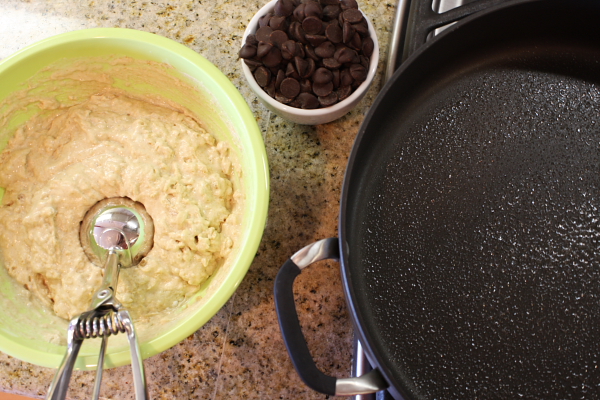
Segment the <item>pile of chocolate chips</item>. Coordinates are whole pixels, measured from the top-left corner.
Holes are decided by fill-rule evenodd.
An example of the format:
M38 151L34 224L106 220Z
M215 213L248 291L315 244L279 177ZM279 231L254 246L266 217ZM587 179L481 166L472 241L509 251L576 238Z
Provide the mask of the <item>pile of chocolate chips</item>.
M374 49L374 43L370 35L367 23L355 0L278 0L273 10L260 18L255 34L248 35L239 55L252 71L257 83L272 97L280 102L297 108L312 109L331 106L348 97L367 77L370 59Z

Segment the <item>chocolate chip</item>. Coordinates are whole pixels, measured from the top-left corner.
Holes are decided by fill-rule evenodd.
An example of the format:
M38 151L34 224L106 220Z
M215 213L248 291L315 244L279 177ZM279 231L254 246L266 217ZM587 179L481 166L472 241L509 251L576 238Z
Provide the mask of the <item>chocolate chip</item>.
M353 79L348 69L347 68L340 71L340 86L351 86Z
M343 34L342 30L337 23L335 24L330 24L326 27L325 32L325 34L328 40L334 44L341 43L343 38Z
M269 22L269 26L274 30L282 30L287 29L287 26L286 17L282 16L272 16Z
M265 66L270 68L278 66L281 63L282 59L281 51L276 47L271 46L271 49L268 54L265 55L262 60Z
M352 23L356 23L360 22L363 18L362 14L358 9L354 8L351 8L347 9L342 12L342 16L343 20Z
M286 78L285 73L282 69L279 69L276 76L275 83L275 88L279 91L282 81Z
M336 69L332 70L332 82L334 86L334 90L335 89L339 88L340 84L340 71L339 69Z
M274 98L276 94L275 84L273 80L271 80L267 86L263 88L265 91L269 96Z
M305 50L304 51L305 46L298 42L296 44L296 52L295 56L299 57L304 58L306 57Z
M317 69L316 69L312 77L314 82L318 84L324 84L332 81L333 77L332 73L329 69L322 67Z
M271 73L265 66L260 66L254 71L254 76L259 86L264 87L268 85L270 81Z
M348 46L358 51L362 49L362 39L359 33L355 31L354 35L348 44Z
M261 59L267 55L269 53L273 46L269 43L265 42L259 42L257 49L257 51L256 56Z
M374 50L374 43L372 39L373 38L368 37L363 40L362 47L362 51L364 56L368 58L370 58L371 57Z
M331 70L340 68L341 67L341 63L336 59L332 57L330 58L324 58L322 62L325 67L331 69Z
M259 28L261 28L265 26L268 26L270 19L273 15L272 13L268 13L263 16L259 18L258 23Z
M295 21L290 24L290 27L288 33L293 39L300 42L304 44L308 43L307 42L305 38L305 34L306 34L300 22Z
M329 95L325 96L319 96L318 99L321 106L322 107L328 107L337 103L338 101L338 96L336 92L331 92Z
M258 40L256 38L255 34L250 34L246 36L245 44L250 45L256 45L258 44Z
M286 97L283 93L277 92L276 93L274 97L275 99L276 100L284 104L288 104L292 102L293 99L291 98Z
M360 64L352 64L349 68L349 70L351 77L355 80L359 82L363 82L366 79L367 75L367 71L365 67Z
M269 40L270 36L273 31L272 27L266 26L262 26L264 27L259 28L256 33L256 39L260 42L269 42Z
M309 45L306 45L305 48L305 52L306 56L314 60L315 61L320 61L321 59L321 58L317 56L313 47Z
M299 57L295 57L294 62L295 60L296 69L301 78L309 78L314 72L316 68L316 65L313 59L307 58L309 59L303 59Z
M306 34L305 37L308 42L311 46L316 47L323 43L327 38L326 36L320 35L316 35Z
M365 37L370 36L367 22L364 19L360 22L352 25L356 32L357 32L363 37Z
M270 43L279 48L281 48L282 44L288 40L289 40L288 35L282 30L274 30L271 34L269 38L270 39Z
M333 90L333 83L331 82L320 84L313 82L312 88L313 92L316 96L321 97L328 96Z
M340 4L342 9L344 10L349 9L358 9L358 4L356 0L340 0Z
M282 56L285 60L289 60L293 59L296 55L296 42L293 40L288 40L281 44L281 50Z
M340 5L339 7L339 3L334 5L326 5L323 9L323 16L324 18L333 19L333 20L338 18L342 11Z
M244 59L244 63L248 66L251 71L255 71L256 68L263 65L260 61L252 59Z
M323 25L322 20L315 16L309 16L304 19L301 26L306 34L311 34L316 35L320 34L323 28Z
M329 41L326 41L319 46L315 48L315 53L318 57L325 58L329 58L334 56L336 50L334 44Z
M305 3L304 14L305 12L305 17L316 17L321 20L323 12L321 5L317 2L313 0L310 0Z
M365 57L364 55L360 55L359 57L360 61L360 64L367 69L369 69L370 65L370 63L369 58Z
M298 73L301 77L302 76L306 75L306 71L308 70L308 63L306 60L299 57L295 57L294 59L294 63L295 69Z
M339 27L341 27L341 25L340 25L338 20L337 19L334 19L330 20L326 22L325 23L326 26L331 25L331 24L335 25Z
M293 14L294 18L298 21L303 21L306 16L305 13L305 8L306 4L305 3L301 3L294 9Z
M312 93L312 82L308 79L304 79L300 81L300 89L301 93Z
M337 90L338 100L341 101L349 97L352 92L352 90L351 86L342 86Z
M336 51L334 57L339 63L343 64L348 63L353 61L355 56L357 55L356 51L351 49L347 47L342 47L337 50Z
M257 52L257 46L248 44L245 44L241 49L239 53L239 57L242 58L252 58L256 56Z
M280 16L287 17L291 15L292 15L294 8L294 3L290 0L278 0L275 5L274 8L274 13L276 16Z
M287 77L291 77L296 79L300 79L300 76L297 71L295 67L293 62L291 62L287 65L285 74Z
M292 78L285 78L281 83L280 87L280 91L282 95L288 98L292 99L296 97L300 92L300 83L296 79Z
M340 27L341 26L342 26L345 21L344 21L342 13L340 13L337 19L337 21Z
M342 38L344 43L349 43L352 39L355 33L355 30L351 23L345 21L342 27Z
M320 104L317 97L314 95L310 93L301 93L297 96L297 100L299 101L301 108L306 109L314 109L318 108Z

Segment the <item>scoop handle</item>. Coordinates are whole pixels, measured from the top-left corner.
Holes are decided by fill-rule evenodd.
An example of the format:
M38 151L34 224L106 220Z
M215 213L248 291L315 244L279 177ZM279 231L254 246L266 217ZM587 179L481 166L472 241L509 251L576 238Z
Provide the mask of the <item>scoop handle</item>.
M79 318L75 318L70 323L68 330L68 336L67 351L56 373L48 391L46 398L48 400L61 400L65 399L68 389L70 380L76 359L82 344L84 340L75 338L75 330L78 324Z

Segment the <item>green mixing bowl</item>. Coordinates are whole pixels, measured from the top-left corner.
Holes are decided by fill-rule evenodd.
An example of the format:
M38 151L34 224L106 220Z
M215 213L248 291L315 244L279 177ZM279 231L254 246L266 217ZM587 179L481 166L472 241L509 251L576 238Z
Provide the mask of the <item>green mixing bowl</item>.
M83 57L107 57L122 56L168 64L172 75L197 89L198 96L188 96L171 87L161 87L160 82L142 85L120 82L121 88L139 93L157 94L177 102L195 113L218 139L227 141L240 158L243 172L242 186L245 193L244 217L239 245L231 260L203 285L199 292L177 309L169 312L157 326L146 332L138 332L142 356L146 358L170 348L193 333L217 313L238 287L254 258L262 236L266 219L269 197L268 165L262 136L248 105L234 86L214 65L192 50L169 39L153 34L134 30L114 28L76 31L52 37L25 48L0 63L0 102L19 89L22 85L49 65ZM68 323L24 296L24 289L15 283L0 265L0 350L16 358L45 367L58 367L66 351L66 345L52 343L46 338L59 335L66 337ZM106 368L130 363L129 347L124 334L110 338L105 363ZM96 369L99 339L84 341L75 369ZM10 132L0 138L0 151L5 147L12 130L36 112L26 109L21 115L8 121L2 121L2 132Z

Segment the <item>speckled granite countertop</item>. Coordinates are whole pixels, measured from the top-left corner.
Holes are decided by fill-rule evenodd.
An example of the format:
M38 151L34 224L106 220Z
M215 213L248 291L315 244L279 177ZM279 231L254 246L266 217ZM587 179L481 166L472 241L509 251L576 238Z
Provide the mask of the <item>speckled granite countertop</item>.
M368 94L355 110L336 122L312 127L293 124L273 115L262 106L244 81L237 56L245 26L254 14L267 0L1 0L0 5L0 59L31 43L53 35L78 29L98 27L126 27L156 33L182 43L203 55L220 69L240 91L252 109L261 128L270 164L271 182L271 200L267 224L257 256L240 287L219 313L193 335L172 348L145 361L149 392L153 399L319 399L329 398L308 389L298 377L289 359L280 335L273 302L273 281L280 267L295 251L319 239L336 236L341 186L347 160L355 137L366 112L380 89L395 1L359 0L359 5L372 21L377 31L381 49L379 72ZM307 342L320 368L326 373L340 377L349 377L352 357L352 327L344 299L338 264L324 262L311 266L311 273L302 274L296 281L296 299ZM43 398L55 370L34 366L0 353L0 391ZM105 371L101 398L134 399L130 367L120 367ZM70 399L90 398L95 374L76 371L71 382Z

